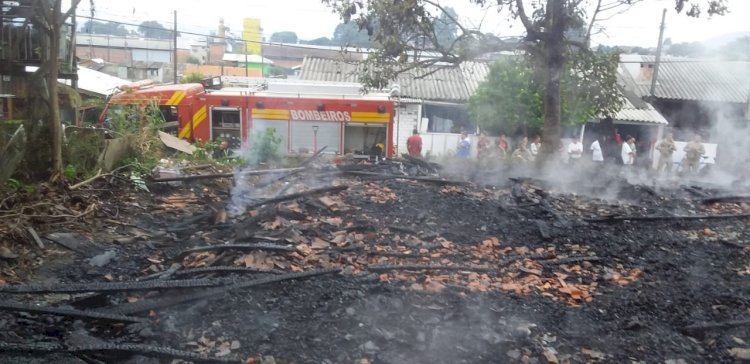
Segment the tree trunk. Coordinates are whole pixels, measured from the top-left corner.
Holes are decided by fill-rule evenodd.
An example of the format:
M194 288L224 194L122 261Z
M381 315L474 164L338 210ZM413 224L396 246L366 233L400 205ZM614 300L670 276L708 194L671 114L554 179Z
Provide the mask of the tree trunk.
M51 143L52 169L52 175L61 173L63 168L62 153L62 126L60 116L60 108L58 90L58 84L59 64L58 59L60 42L58 37L53 36L50 42L49 59L48 58L49 66L46 81L49 95L50 109L51 116L49 115Z
M59 61L58 61L60 49L60 26L57 25L63 22L59 21L61 15L61 0L55 0L52 21L53 32L50 36L50 47L47 60L48 65L47 82L47 88L50 99L50 126L52 161L52 175L61 174L63 169L62 152L62 126L61 122L58 89Z
M542 138L542 147L540 153L542 157L538 160L540 165L548 161L552 161L560 147L562 111L561 92L561 79L565 62L565 48L564 35L566 18L564 14L565 8L565 1L548 1L550 8L549 28L544 51L544 61L546 69L545 77L544 110L544 126Z

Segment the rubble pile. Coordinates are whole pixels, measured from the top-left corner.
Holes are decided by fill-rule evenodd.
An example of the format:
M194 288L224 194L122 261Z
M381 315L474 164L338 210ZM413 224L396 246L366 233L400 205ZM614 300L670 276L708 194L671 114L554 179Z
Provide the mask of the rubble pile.
M152 195L133 191L108 198L100 195L100 205L118 209L116 216L98 209L81 219L92 223L75 231L40 230L48 249L44 259L72 255L64 264L50 264L25 282L0 285L0 325L0 357L8 361L60 358L71 360L115 362L129 360L268 363L483 362L557 363L642 361L731 362L747 349L750 290L746 223L750 206L744 195L702 186L644 186L613 179L614 197L601 198L561 192L553 181L529 178L503 179L490 186L440 178L438 166L407 159L402 162L348 165L337 168L304 166L285 170L235 172L195 178L184 175L151 185ZM86 188L92 194L109 182L103 179ZM217 187L212 178L233 180L233 185Z

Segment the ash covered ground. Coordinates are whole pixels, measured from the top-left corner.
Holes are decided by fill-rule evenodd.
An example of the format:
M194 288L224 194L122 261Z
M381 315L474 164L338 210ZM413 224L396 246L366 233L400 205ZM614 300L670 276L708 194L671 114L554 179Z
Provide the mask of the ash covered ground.
M457 168L441 177L413 177L436 166L407 164L336 169L323 167L259 177L236 176L232 185L208 180L187 181L176 185L153 185L151 195L101 181L81 191L60 192L55 197L78 211L90 211L86 216L44 224L41 217L16 220L37 227L44 249L27 242L8 222L1 231L19 257L3 260L0 348L2 362L97 362L386 363L511 363L661 362L674 363L734 362L750 356L750 268L747 225L750 199L742 192L688 180L649 181L582 173L564 183L545 175L509 178L509 172ZM15 206L34 203L16 195Z

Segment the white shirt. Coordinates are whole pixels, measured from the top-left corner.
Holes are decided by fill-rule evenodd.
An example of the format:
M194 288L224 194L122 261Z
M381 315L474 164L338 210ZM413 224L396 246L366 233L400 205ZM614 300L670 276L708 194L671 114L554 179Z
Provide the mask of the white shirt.
M592 152L592 160L597 162L605 160L603 158L602 148L601 150L600 144L598 140L596 140L591 144L590 149Z
M583 148L581 144L579 143L574 142L569 144L568 149L568 153L570 157L570 158L577 159L581 157L583 152Z
M532 142L530 145L530 151L532 155L532 156L536 156L538 153L539 149L537 144Z
M632 153L634 154L633 150L632 150L627 142L623 142L622 144L621 155L622 160L624 164L629 165L633 164L633 160L631 160L631 158L630 154Z

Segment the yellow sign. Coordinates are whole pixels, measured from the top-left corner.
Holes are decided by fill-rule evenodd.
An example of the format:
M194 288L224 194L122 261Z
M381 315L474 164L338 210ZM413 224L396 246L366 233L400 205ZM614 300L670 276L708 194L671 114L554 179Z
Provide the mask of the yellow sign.
M252 18L245 18L243 22L243 39L245 42L245 53L250 54L261 55L262 49L262 32L261 23L260 19Z

